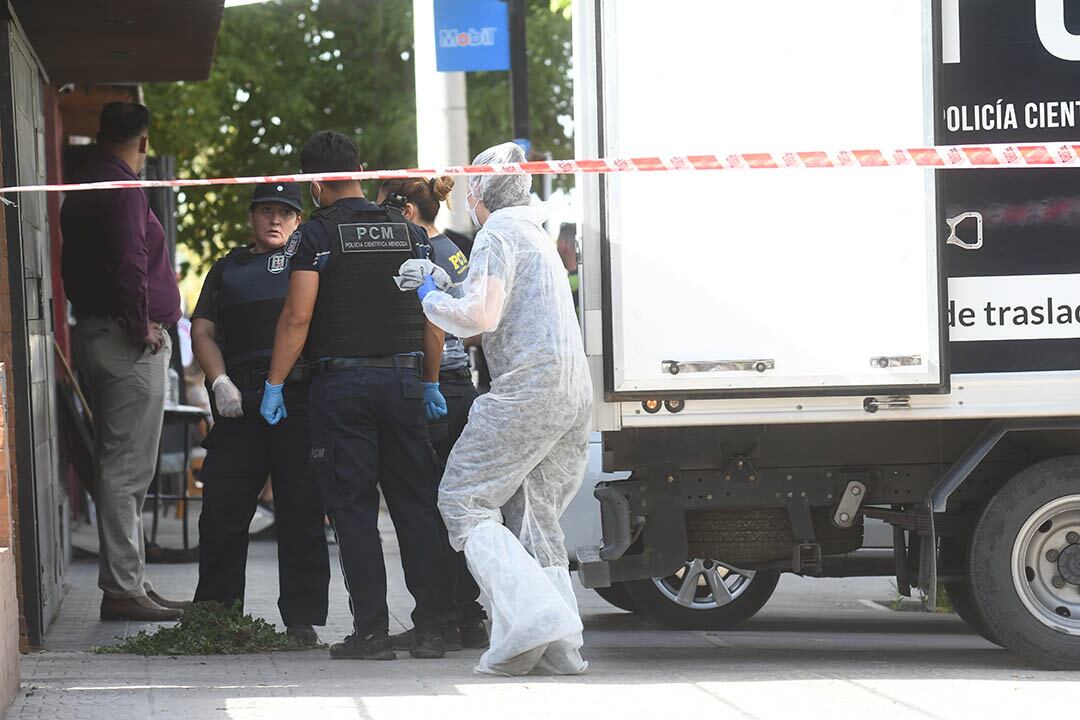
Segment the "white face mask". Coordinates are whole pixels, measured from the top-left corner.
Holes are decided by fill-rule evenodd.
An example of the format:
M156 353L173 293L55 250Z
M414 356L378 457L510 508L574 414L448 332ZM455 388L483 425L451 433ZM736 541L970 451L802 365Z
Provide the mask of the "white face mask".
M476 200L475 204L468 201L472 197L471 194L466 197L468 213L471 221L476 229L481 228L481 223L478 218L477 212L477 208L480 201Z
M321 203L319 197L316 195L315 188L320 186L313 182L310 186L310 192L314 206L317 208L322 208Z

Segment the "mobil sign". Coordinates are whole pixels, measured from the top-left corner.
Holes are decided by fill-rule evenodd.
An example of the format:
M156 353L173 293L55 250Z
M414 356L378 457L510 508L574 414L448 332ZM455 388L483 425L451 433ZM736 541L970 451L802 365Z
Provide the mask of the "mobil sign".
M436 56L437 70L445 72L460 71L496 71L509 69L508 5L504 0L434 0Z

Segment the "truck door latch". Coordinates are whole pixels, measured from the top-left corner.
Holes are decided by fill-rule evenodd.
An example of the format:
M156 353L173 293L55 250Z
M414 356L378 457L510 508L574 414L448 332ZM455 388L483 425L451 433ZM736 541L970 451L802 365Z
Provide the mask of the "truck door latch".
M879 410L892 410L911 409L910 396L890 396L881 400L875 397L868 397L864 399L863 406L864 410L869 413L875 413Z
M908 356L877 356L870 358L870 365L875 368L884 369L895 367L904 367L921 366L923 363L922 357L918 355L912 355Z

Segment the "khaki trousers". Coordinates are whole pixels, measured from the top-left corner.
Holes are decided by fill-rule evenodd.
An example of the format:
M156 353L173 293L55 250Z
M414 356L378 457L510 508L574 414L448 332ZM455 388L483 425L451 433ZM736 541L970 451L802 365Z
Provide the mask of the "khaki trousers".
M88 400L94 415L97 478L95 498L100 546L99 557L99 586L109 598L143 597L151 588L145 577L145 559L142 511L146 495L154 475L163 420L167 367L171 353L171 340L155 355L144 345L129 338L118 321L106 318L87 318L78 322L73 334L76 363L89 392Z

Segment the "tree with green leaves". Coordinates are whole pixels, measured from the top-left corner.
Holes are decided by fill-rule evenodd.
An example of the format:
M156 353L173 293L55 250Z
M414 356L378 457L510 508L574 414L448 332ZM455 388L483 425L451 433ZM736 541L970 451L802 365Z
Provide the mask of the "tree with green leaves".
M408 0L277 0L225 10L210 79L200 83L147 84L144 95L155 116L151 142L156 153L176 156L179 177L237 176L297 172L299 148L316 131L331 128L350 134L358 142L366 168L408 167L416 162L416 141L412 1ZM534 148L568 158L569 118L572 113L569 0L529 0L528 29L531 117ZM190 250L198 273L230 248L248 241L247 209L251 187L219 186L206 188L183 188L178 194L178 241ZM510 137L510 101L508 73L479 73L468 78L470 139L473 152Z

